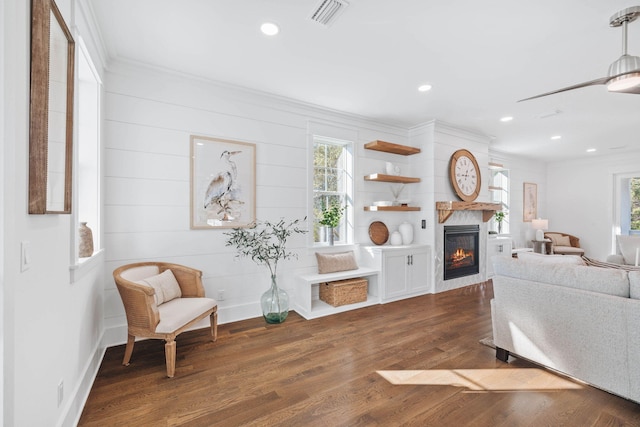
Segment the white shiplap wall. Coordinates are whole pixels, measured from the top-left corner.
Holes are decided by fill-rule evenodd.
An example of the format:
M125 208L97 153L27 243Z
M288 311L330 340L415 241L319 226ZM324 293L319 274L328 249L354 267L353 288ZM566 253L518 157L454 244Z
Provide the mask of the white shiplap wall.
M345 130L355 136L356 158L355 186L357 194L355 208L356 240L369 245L367 228L377 215L363 211L364 204L390 195L384 184L363 182L362 175L382 170L386 156L362 148L364 143L376 139L407 144L407 129L383 125L361 118L324 110L272 96L133 65L119 63L111 65L106 77L105 150L105 244L107 251L105 286L105 341L107 345L124 342L126 335L124 311L110 272L120 265L145 260L164 260L189 265L202 270L207 294L216 297L224 289L225 299L218 303L221 323L260 315L258 299L268 286L268 273L265 267L259 267L249 260L236 260L234 249L224 246L225 237L220 230L191 230L189 226L190 156L189 136L193 134L237 140L256 144L257 174L257 219L301 218L307 215L308 138L309 129L334 129L336 138L344 135ZM293 295L294 274L313 270L315 266L314 250L308 248L308 236L295 236L288 246L299 253L299 260L282 263L279 268L279 283ZM384 219L391 228L410 217L389 213ZM408 161L397 159L401 166L409 168Z

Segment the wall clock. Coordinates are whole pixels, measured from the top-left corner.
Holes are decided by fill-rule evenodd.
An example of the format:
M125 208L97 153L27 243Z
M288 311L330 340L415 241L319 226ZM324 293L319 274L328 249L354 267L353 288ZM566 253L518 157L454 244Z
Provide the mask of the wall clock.
M481 185L481 173L477 162L475 158L468 150L460 149L452 154L450 164L450 179L453 186L454 190L460 199L470 202L475 200L479 196Z

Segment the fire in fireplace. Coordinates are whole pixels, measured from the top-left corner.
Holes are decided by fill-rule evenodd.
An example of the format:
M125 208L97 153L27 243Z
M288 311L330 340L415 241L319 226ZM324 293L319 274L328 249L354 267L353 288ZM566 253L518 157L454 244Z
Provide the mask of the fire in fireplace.
M459 225L455 226L444 226L444 280L447 280L479 273L479 225Z

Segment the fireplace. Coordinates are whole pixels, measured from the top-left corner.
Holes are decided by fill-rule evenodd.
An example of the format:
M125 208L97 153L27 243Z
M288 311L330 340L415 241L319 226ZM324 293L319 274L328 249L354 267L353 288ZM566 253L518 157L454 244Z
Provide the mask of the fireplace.
M447 280L479 273L479 225L458 225L454 226L444 226L444 280Z

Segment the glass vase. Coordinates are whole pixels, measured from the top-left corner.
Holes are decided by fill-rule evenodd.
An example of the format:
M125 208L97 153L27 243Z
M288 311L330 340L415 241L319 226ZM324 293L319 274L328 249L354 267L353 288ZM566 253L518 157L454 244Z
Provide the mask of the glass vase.
M261 297L261 304L263 315L267 323L276 324L284 322L288 314L289 306L289 297L286 291L278 287L276 277L271 275L271 287Z

